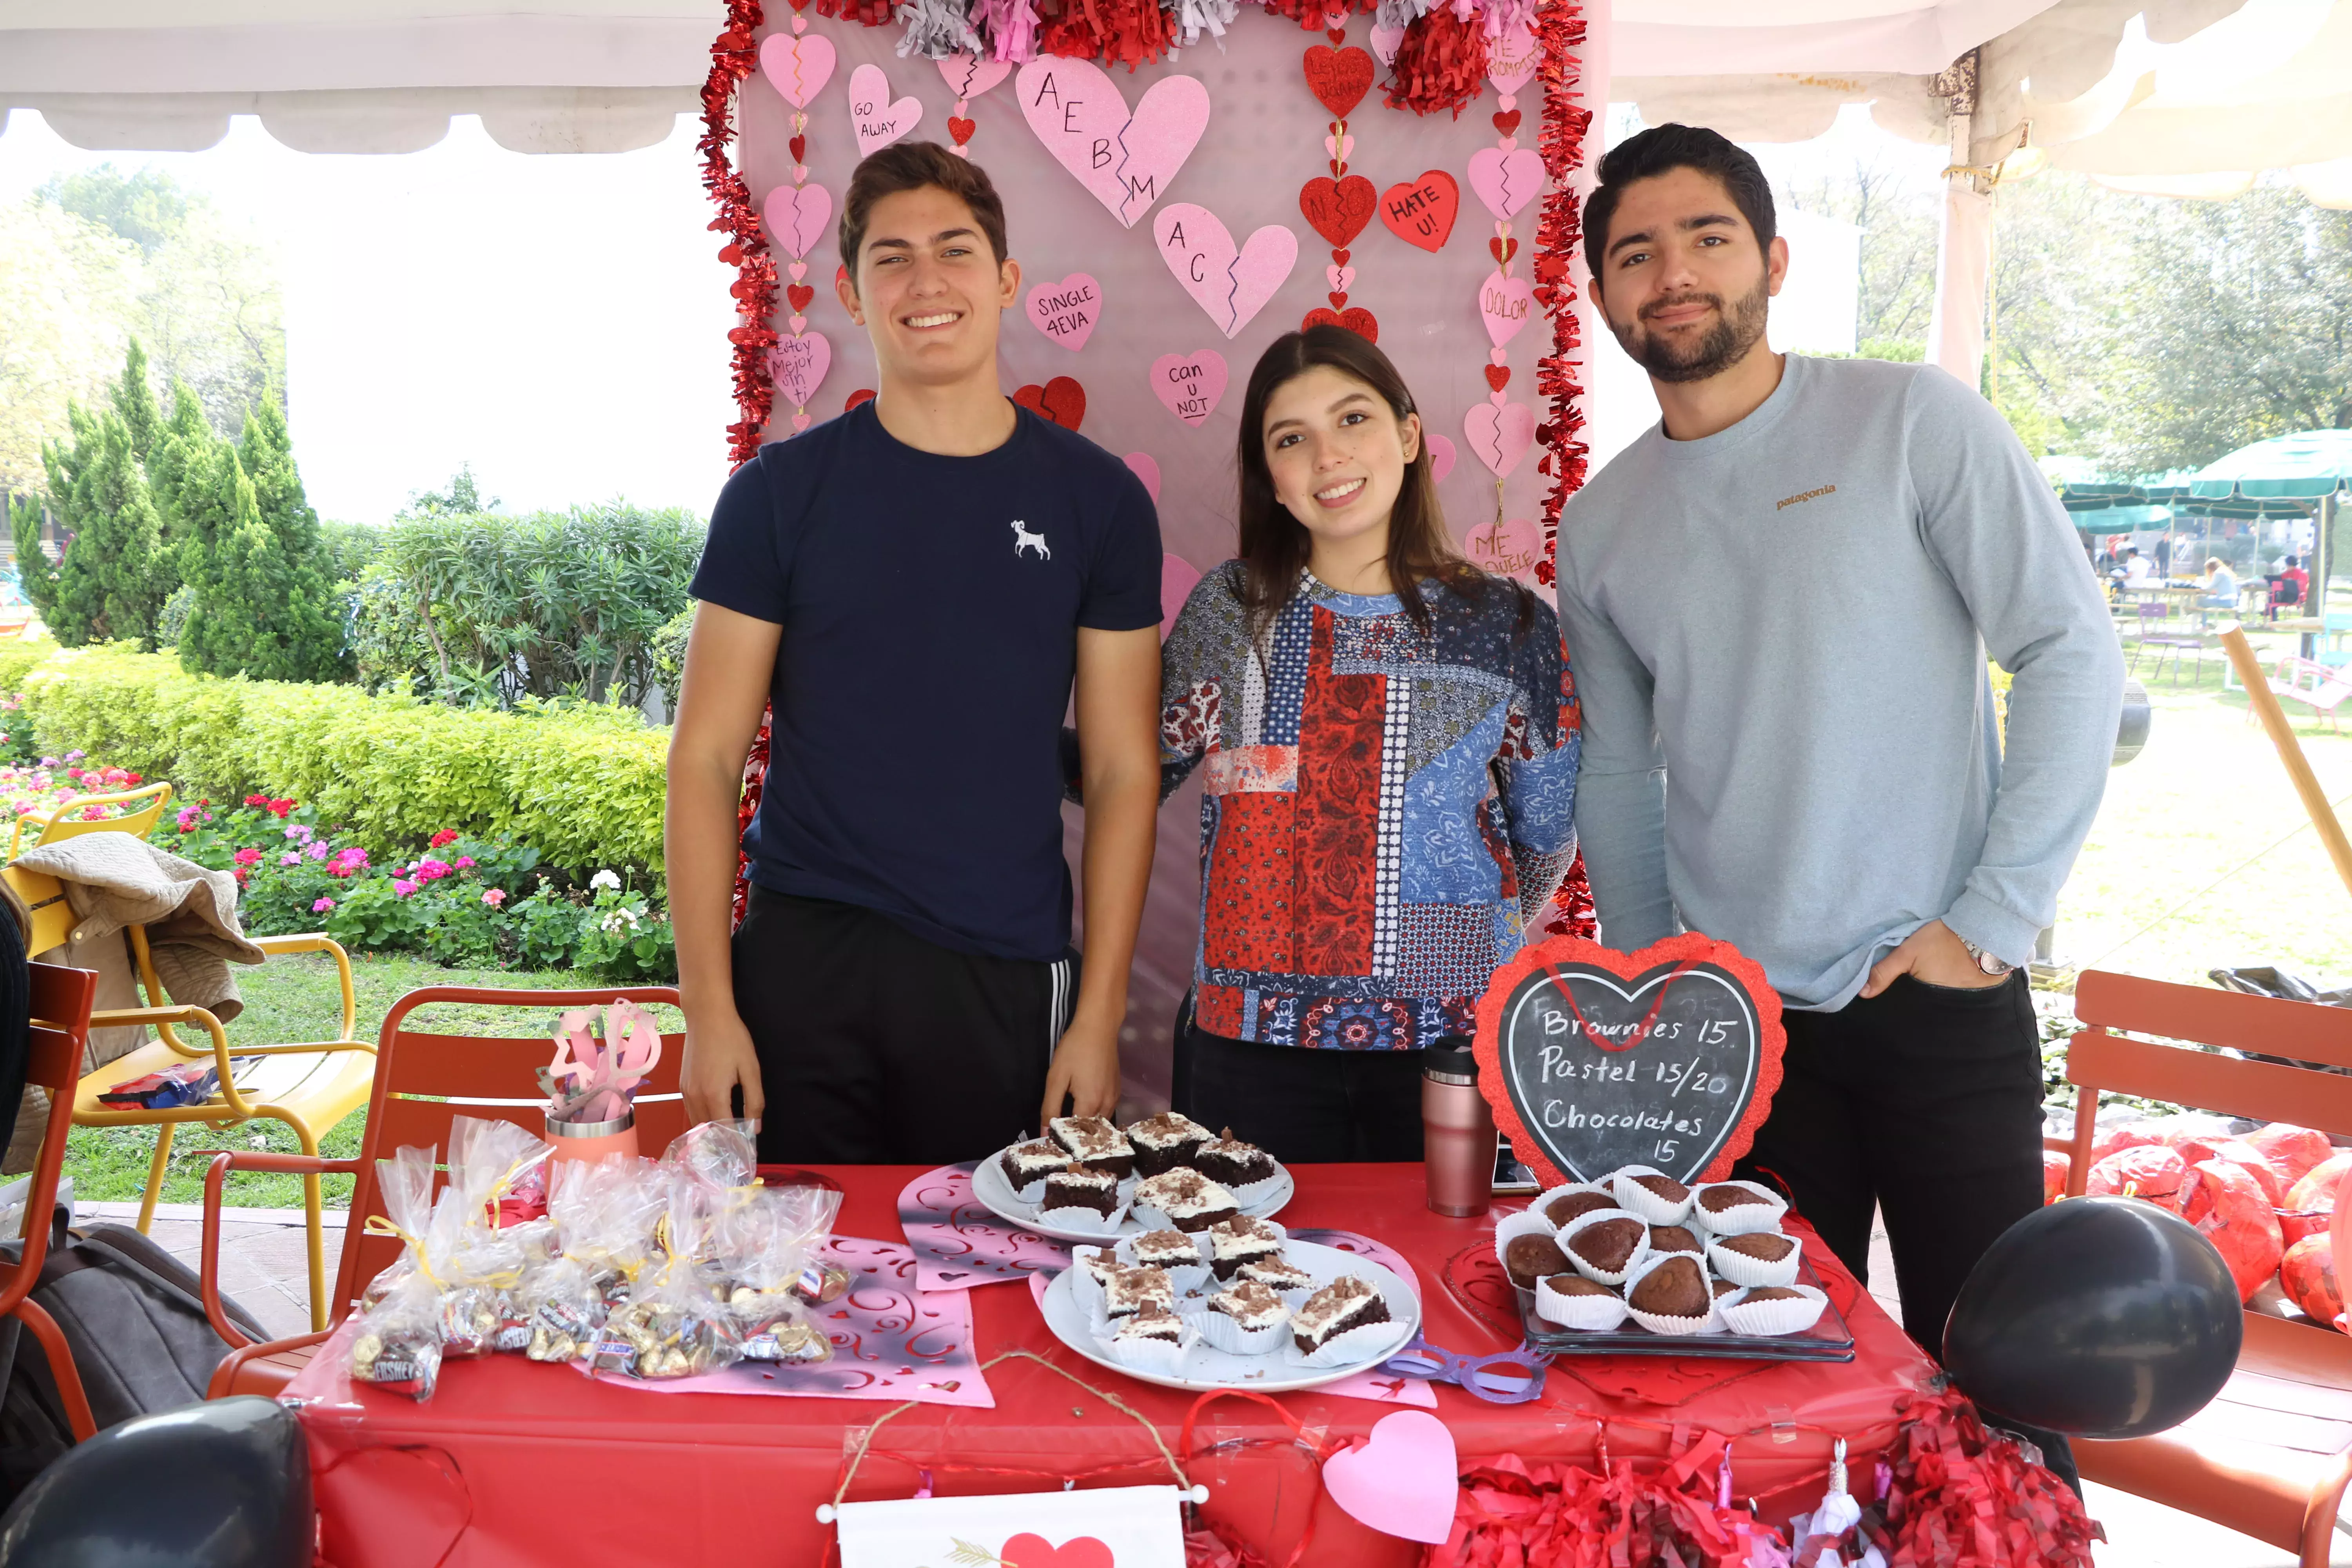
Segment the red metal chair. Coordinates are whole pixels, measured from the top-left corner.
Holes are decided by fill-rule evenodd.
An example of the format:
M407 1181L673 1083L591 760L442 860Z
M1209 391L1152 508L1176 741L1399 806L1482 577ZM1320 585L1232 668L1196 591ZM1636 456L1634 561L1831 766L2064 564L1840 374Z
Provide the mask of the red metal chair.
M359 1222L380 1210L374 1162L404 1145L434 1145L446 1152L451 1121L456 1116L508 1120L539 1133L544 1128L533 1070L547 1064L550 1035L503 1037L413 1032L402 1026L416 1007L437 1003L484 1005L538 1011L602 1005L625 998L645 1005L678 1003L675 987L642 987L554 991L430 986L406 993L390 1010L379 1032L373 1084L361 1152L355 1160L330 1160L295 1154L229 1152L215 1155L207 1172L201 1261L202 1295L212 1324L234 1348L214 1374L207 1397L278 1392L333 1332L370 1279L399 1254L396 1239L364 1235ZM218 1304L217 1258L223 1182L231 1170L306 1174L349 1173L357 1178L325 1331L257 1344L238 1331ZM648 1154L659 1154L687 1126L678 1078L684 1036L665 1033L662 1057L635 1100L639 1145Z
M2337 1511L2352 1479L2352 1336L2249 1310L2237 1370L2214 1403L2179 1427L2150 1437L2123 1441L2074 1440L2081 1476L2189 1511L2299 1555L2303 1568L2330 1568ZM2087 1181L2100 1090L2163 1100L2223 1114L2286 1121L2336 1132L2352 1131L2352 1078L2299 1067L2227 1057L2200 1047L2233 1048L2352 1069L2352 1011L2089 971L2077 978L2074 1010L2086 1027L2071 1040L2067 1077L2079 1089L2066 1195L2080 1196ZM2126 1037L2125 1033L2164 1037L2163 1042Z
M46 964L29 964L32 1024L27 1082L48 1091L50 1112L26 1199L21 1254L13 1272L0 1286L0 1314L14 1313L41 1343L77 1442L88 1439L96 1431L91 1411L69 1349L57 1322L31 1296L47 1258L57 1189L73 1121L74 1092L85 1053L98 977L94 972Z

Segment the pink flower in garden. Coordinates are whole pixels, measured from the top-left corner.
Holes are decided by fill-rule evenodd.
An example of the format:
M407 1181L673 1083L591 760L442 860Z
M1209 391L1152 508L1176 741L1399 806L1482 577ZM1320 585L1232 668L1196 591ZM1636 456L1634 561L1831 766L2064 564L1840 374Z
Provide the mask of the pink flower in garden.
M247 847L235 851L232 858L234 862L240 867L249 867L258 863L262 857L261 851L257 848Z
M503 889L492 886L482 893L481 902L494 909L500 907L506 900L507 895Z
M360 869L367 868L370 864L368 852L362 847L350 846L335 856L334 866L340 868L339 874L347 875Z
M176 820L181 832L192 831L196 825L201 807L192 805L181 809L176 815Z
M448 864L436 858L425 858L419 861L415 868L415 874L419 882L437 879L450 876L452 868Z
M307 853L310 859L316 860L327 859L332 852L331 846L324 841L313 841L309 844Z
M435 834L429 841L429 847L437 849L456 841L460 836L457 830L444 829Z
M460 870L472 868L477 864L471 857L459 857L454 863L455 868Z
M413 880L396 878L393 884L396 895L404 898L412 895L417 890L419 884Z
M289 840L298 843L310 843L313 837L314 829L307 825L295 824L288 826L284 831L284 837Z
M99 805L91 805L84 808L80 815L80 820L90 821L105 820L107 815L105 807Z
M299 852L289 851L280 855L278 863L282 866L299 866L302 860Z
M314 901L311 909L313 913L322 913L333 910L337 901L331 898L322 897Z

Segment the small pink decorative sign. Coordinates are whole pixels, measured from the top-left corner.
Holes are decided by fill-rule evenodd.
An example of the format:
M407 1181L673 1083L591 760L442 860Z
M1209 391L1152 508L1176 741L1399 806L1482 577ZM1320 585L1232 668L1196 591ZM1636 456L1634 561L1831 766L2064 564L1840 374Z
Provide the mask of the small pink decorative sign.
M783 337L769 351L768 362L772 378L781 400L795 409L811 405L830 365L831 343L823 334L812 331Z
M1524 148L1486 147L1472 155L1467 168L1472 189L1497 219L1510 219L1534 200L1544 189L1546 175L1541 158L1534 150Z
M860 159L908 135L922 119L923 107L912 94L891 100L887 77L878 66L864 63L854 69L849 77L849 103Z
M1162 78L1146 89L1131 115L1114 79L1089 61L1070 58L1041 57L1020 68L1015 85L1025 121L1052 155L1125 226L1131 227L1161 198L1205 131L1211 109L1208 90L1197 79L1179 74Z
M1487 77L1499 95L1515 95L1535 74L1540 60L1540 45L1529 26L1522 22L1488 39Z
M1540 550L1540 534L1534 522L1521 519L1495 520L1471 528L1465 542L1469 561L1486 572L1504 576L1526 576L1532 573Z
M770 192L763 205L763 217L777 243L793 258L804 258L823 237L833 213L833 199L827 187L812 183L797 186L781 186Z
M1399 1538L1431 1543L1445 1542L1454 1521L1459 1491L1456 1446L1449 1429L1436 1416L1419 1411L1399 1411L1374 1424L1364 1445L1332 1454L1322 1465L1322 1484L1340 1509L1370 1529Z
M1524 277L1507 276L1498 269L1489 274L1479 287L1480 315L1492 342L1497 349L1507 343L1529 321L1534 306L1531 286Z
M1162 258L1178 282L1230 340L1252 319L1286 279L1297 260L1297 237L1286 226L1269 224L1253 232L1238 247L1224 223L1207 208L1184 202L1162 205L1154 219L1153 232Z
M1170 633L1176 618L1201 579L1202 574L1182 558L1172 553L1165 553L1163 557L1160 595L1163 615L1160 631L1163 640Z
M1001 1280L1020 1279L1042 1269L1047 1278L1069 1265L1069 1246L1011 1226L976 1201L970 1180L977 1161L939 1167L909 1183L899 1195L898 1206L901 1227L916 1261L918 1286L923 1291L956 1291Z
M804 110L828 81L837 64L835 49L829 38L814 33L800 36L772 34L761 42L759 53L761 74L789 103Z
M960 102L981 97L1003 79L1013 68L1010 61L960 53L939 59L936 63L947 86Z
M1474 405L1465 417L1465 433L1470 448L1497 479L1506 478L1524 458L1533 443L1535 418L1528 405L1517 403L1496 403L1492 400Z
M1025 315L1049 340L1072 352L1079 351L1094 331L1102 310L1102 287L1091 274L1077 271L1058 281L1043 281L1026 296Z
M1228 366L1221 353L1207 348L1188 353L1160 355L1150 368L1151 388L1160 402L1187 425L1197 428L1208 418L1217 405L1229 383Z

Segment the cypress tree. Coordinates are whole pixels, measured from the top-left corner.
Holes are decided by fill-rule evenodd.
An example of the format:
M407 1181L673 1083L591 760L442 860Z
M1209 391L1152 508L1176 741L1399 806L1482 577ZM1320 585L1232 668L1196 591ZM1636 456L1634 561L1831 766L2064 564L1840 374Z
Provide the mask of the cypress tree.
M248 417L242 448L216 442L188 462L182 486L182 563L193 599L178 647L184 668L273 679L326 680L344 674L343 637L323 572L317 520L304 499L281 416L268 403Z
M163 551L160 521L134 452L131 427L119 413L108 411L64 463L51 461L51 495L75 536L59 566L52 630L61 643L71 645L100 640L137 639L152 650L158 613L178 578L174 566ZM68 479L60 496L61 469Z
M164 427L163 416L149 376L149 362L142 344L135 337L130 340L123 374L112 391L112 405L129 431L132 454L140 462L145 462Z

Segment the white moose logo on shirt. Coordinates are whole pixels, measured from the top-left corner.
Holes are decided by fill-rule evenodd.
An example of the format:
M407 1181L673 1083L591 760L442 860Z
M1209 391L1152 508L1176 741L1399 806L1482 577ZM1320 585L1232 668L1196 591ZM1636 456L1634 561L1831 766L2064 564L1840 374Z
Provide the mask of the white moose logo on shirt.
M1050 560L1051 552L1042 533L1029 531L1023 521L1013 520L1010 525L1015 536L1015 552L1016 559L1024 552L1034 549L1041 560Z

